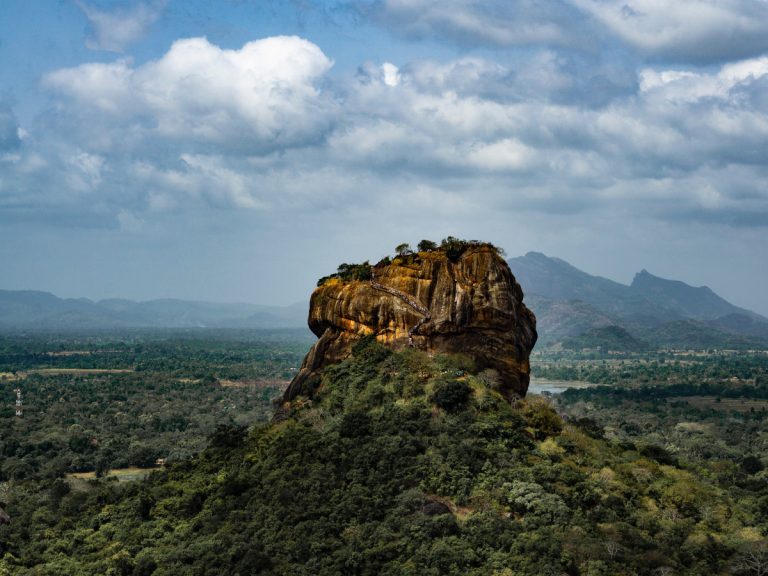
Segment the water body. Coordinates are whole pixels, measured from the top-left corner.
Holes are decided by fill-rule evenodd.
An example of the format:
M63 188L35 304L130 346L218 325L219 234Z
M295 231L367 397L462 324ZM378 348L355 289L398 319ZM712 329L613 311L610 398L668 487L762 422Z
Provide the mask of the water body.
M594 384L583 381L576 381L554 380L532 377L530 383L528 390L528 394L540 394L544 393L557 394L561 393L565 390L571 388L586 388L594 386Z

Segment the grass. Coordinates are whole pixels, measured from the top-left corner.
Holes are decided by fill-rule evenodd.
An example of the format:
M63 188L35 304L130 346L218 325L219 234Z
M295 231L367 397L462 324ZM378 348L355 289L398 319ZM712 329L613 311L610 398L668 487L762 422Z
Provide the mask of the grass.
M127 482L145 479L152 471L160 469L156 467L150 468L128 467L127 468L113 469L108 471L104 478L113 478L120 482ZM65 476L67 480L73 488L82 488L86 485L88 481L96 479L96 474L93 470L89 472L82 472L70 473Z

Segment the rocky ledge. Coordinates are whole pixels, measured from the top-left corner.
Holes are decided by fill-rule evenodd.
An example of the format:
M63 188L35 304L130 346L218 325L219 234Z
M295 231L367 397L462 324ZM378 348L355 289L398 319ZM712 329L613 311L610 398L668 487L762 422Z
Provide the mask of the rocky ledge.
M311 296L308 325L319 338L305 358L300 370L285 393L283 400L289 402L299 396L312 397L319 384L322 369L349 356L354 345L361 337L373 335L381 344L397 349L411 346L429 353L461 353L472 357L478 370L491 369L498 371L499 391L509 398L525 395L529 382L529 355L537 339L535 315L523 304L523 293L506 263L495 247L489 244L471 243L458 250L439 249L403 254L391 261L386 259L375 266L342 266L355 274L337 275L322 280Z

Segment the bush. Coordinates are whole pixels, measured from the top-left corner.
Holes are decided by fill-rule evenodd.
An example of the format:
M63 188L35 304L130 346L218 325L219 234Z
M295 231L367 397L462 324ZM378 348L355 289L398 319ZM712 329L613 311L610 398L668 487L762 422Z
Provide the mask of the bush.
M435 386L431 399L434 404L440 408L452 413L457 412L465 408L472 393L471 387L465 382L458 380L452 379L438 382Z
M367 436L371 434L371 418L369 414L365 412L356 412L358 411L345 414L342 419L340 424L339 433L341 437L352 438Z
M437 244L432 241L424 239L419 242L417 246L420 252L426 252L433 251L437 249Z

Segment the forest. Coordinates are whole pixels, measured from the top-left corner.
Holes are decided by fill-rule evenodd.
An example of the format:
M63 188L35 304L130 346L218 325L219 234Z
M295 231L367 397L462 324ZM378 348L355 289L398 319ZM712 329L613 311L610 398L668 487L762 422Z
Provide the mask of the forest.
M112 469L154 466L158 459L169 462L190 457L205 447L207 438L219 425L249 425L267 420L271 410L270 402L289 381L307 346L303 334L297 331L253 332L226 331L198 333L194 332L138 332L120 335L94 333L79 335L63 334L6 335L0 338L0 455L0 481L18 481L30 478L52 480L73 472L94 472L100 476ZM15 389L21 390L23 416L15 416Z
M288 420L269 425L272 402L309 345L304 336L274 334L149 335L69 337L4 337L0 345L3 395L11 405L14 387L23 386L30 407L20 419L10 409L2 413L3 466L0 499L12 522L0 526L0 574L264 575L551 575L764 574L768 564L768 444L765 355L760 351L607 355L567 352L533 356L533 376L587 381L598 385L553 396L531 396L510 404L497 392L494 372L476 369L465 356L429 356L414 349L395 353L367 339L360 342L350 358L327 369L317 397L295 404ZM119 481L108 473L114 467L147 465L156 456L168 459L143 480ZM132 459L131 446L156 449L146 460ZM78 470L93 470L93 480L72 480Z

